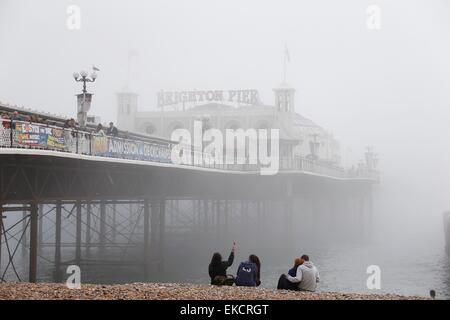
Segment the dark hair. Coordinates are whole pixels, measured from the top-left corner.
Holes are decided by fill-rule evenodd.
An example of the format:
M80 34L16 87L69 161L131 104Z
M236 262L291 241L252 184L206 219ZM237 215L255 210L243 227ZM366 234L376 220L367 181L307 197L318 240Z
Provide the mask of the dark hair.
M256 264L257 268L257 280L260 280L260 274L261 264L259 259L256 255L252 254L249 257L249 261Z
M213 265L214 265L218 264L222 262L222 257L220 253L217 252L213 254L210 264Z
M305 261L309 261L309 256L305 254L301 256L301 260L302 259Z

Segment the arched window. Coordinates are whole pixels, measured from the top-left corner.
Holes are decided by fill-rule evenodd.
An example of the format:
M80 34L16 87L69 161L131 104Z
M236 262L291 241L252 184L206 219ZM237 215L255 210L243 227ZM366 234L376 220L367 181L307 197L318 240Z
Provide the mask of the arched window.
M150 134L155 134L157 131L157 129L155 125L149 122L144 122L140 127L140 131L147 134L152 135Z

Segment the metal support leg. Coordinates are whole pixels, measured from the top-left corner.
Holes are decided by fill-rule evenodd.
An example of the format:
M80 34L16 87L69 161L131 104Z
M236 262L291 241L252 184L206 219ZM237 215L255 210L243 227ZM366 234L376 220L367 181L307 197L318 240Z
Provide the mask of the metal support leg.
M286 200L285 207L286 213L285 217L286 221L286 234L287 238L286 242L289 250L292 251L294 248L292 246L294 242L293 239L293 230L292 226L293 222L293 198L289 196Z
M112 206L112 217L111 230L112 234L111 236L113 241L115 241L116 237L116 206L115 202Z
M25 257L27 250L27 242L28 244L27 238L28 240L27 234L25 231L27 227L27 218L28 214L27 211L24 210L22 213L22 229L24 233L22 239L21 244L21 248L22 256Z
M208 222L209 208L209 204L208 200L204 200L203 203L204 215L204 219L203 223L204 231L206 232L208 229Z
M77 265L79 265L81 260L81 243L82 227L81 223L82 223L81 201L78 200L76 203L76 245L75 260Z
M148 280L149 265L150 243L149 231L150 217L150 212L149 203L147 199L145 199L144 202L144 270L145 280Z
M215 222L216 226L217 238L221 238L222 231L221 224L221 220L220 203L221 205L220 200L216 200L215 203L215 214L216 220Z
M367 198L367 207L368 211L367 214L367 225L366 223L367 229L367 240L370 241L372 240L373 222L373 197L371 192L370 192Z
M105 242L106 222L106 206L105 201L101 201L100 206L100 223L99 221L100 226L99 235L100 248L103 252L105 246Z
M224 208L223 213L224 217L223 221L224 219L223 231L225 240L226 239L228 239L228 226L229 206L229 202L230 201L226 200L224 202Z
M86 248L89 250L90 249L91 237L91 219L92 207L90 202L87 203L86 222L86 236L85 240L86 244Z
M55 282L60 282L61 280L61 269L60 271L61 263L61 201L57 201L56 206L55 228L55 266L54 276Z
M358 201L358 215L359 227L359 240L363 240L365 235L365 201L364 196L360 196L357 201Z
M42 245L43 243L43 226L44 218L43 214L44 210L44 206L41 202L38 206L38 214L39 218L38 223L38 248L39 252L41 252L43 247Z
M151 228L150 233L150 250L152 257L152 259L156 259L156 255L155 254L157 247L157 242L156 244L157 239L157 235L158 227L157 223L158 219L158 212L159 208L157 202L153 201L151 204L151 208L150 227Z
M1 275L1 271L2 253L2 248L3 230L3 205L0 204L0 273Z
M165 200L161 200L159 214L160 212L159 223L159 259L159 271L163 271L164 267L164 259L165 251L164 253L165 243Z
M38 239L38 208L35 202L31 204L30 223L30 245L29 268L29 282L36 283L37 279L37 261Z

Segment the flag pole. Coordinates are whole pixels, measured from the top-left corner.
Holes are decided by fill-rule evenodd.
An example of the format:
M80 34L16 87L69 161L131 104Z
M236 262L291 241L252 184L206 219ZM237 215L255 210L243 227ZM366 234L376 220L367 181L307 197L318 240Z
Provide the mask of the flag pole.
M127 86L129 90L130 87L130 70L131 56L129 52L128 54L128 58L127 73Z
M284 52L284 57L283 61L284 59L283 72L283 81L285 84L286 80L286 52Z

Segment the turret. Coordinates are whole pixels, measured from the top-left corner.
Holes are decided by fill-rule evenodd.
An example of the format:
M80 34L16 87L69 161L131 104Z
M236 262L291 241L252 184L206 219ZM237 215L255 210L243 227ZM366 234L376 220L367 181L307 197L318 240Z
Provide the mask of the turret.
M282 85L277 88L273 89L273 90L275 94L275 106L279 112L295 112L295 89L291 88L287 84L283 83Z
M117 93L117 126L120 130L135 131L135 121L137 110L137 104L138 94L124 90L124 92Z

